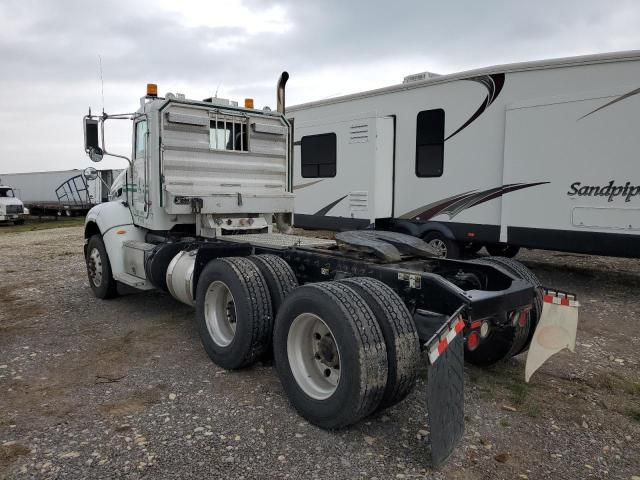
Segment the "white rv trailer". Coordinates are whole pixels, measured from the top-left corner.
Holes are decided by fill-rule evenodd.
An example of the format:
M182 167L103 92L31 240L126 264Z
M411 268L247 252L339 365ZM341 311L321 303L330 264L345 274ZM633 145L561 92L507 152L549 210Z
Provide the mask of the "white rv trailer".
M420 236L451 257L486 246L491 254L514 255L520 247L525 247L640 258L640 50L498 66L448 75L423 74L406 78L404 84L290 107L287 112L294 129L294 160L295 224L302 227L334 229L376 227Z

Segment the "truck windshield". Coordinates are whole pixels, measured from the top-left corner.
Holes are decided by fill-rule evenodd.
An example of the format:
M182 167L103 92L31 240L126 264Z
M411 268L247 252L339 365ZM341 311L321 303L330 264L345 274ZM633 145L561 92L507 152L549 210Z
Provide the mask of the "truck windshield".
M15 196L13 190L9 188L0 188L0 197L7 197L11 198Z

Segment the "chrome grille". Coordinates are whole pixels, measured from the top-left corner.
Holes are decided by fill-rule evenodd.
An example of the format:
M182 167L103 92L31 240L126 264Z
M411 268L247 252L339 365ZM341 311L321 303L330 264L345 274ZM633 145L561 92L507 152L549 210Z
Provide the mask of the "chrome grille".
M20 205L6 205L6 213L9 214L16 214L23 213L23 207Z

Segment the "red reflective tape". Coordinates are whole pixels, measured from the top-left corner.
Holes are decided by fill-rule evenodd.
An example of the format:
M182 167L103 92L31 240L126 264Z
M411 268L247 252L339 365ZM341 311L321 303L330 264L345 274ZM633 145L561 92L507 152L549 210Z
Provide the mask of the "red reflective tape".
M565 297L563 298L562 298L560 303L565 306L569 306L570 302L569 304L569 299Z
M544 302L549 303L553 303L554 296L550 295L544 295Z
M474 321L473 321L470 326L471 329L476 329L481 327L482 323L482 321L478 320Z
M456 324L454 328L456 333L460 333L464 328L465 326L464 321L460 320L456 323Z
M445 351L448 346L448 342L446 338L442 340L441 340L438 345L438 353L441 354Z

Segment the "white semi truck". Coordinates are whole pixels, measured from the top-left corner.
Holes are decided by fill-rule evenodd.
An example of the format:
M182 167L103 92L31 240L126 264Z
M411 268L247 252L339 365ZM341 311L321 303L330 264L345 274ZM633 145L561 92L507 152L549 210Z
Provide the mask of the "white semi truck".
M109 202L91 208L85 222L85 254L89 281L96 298L115 298L118 282L141 290L160 289L194 308L202 345L213 362L229 370L248 367L273 351L275 366L288 398L302 416L324 429L342 428L403 400L416 384L416 371L421 360L428 364L427 400L432 462L436 466L445 461L464 433L463 359L479 365L493 364L529 349L526 372L529 376L546 358L564 347L573 348L577 322L575 296L543 289L532 273L514 260L499 258L470 262L441 259L424 241L401 233L368 231L338 233L335 241L289 234L293 208L290 126L284 114L284 88L289 74L283 73L278 84L278 111L245 107L216 98L196 102L176 93L158 97L156 86L151 84L136 113L116 115L88 115L84 118L85 150L94 162L109 154L105 148L104 124L112 119L133 121L133 145L128 167L113 184Z
M28 212L21 200L16 196L15 191L11 186L0 184L0 223L5 223L12 222L18 225L24 223L25 216Z

